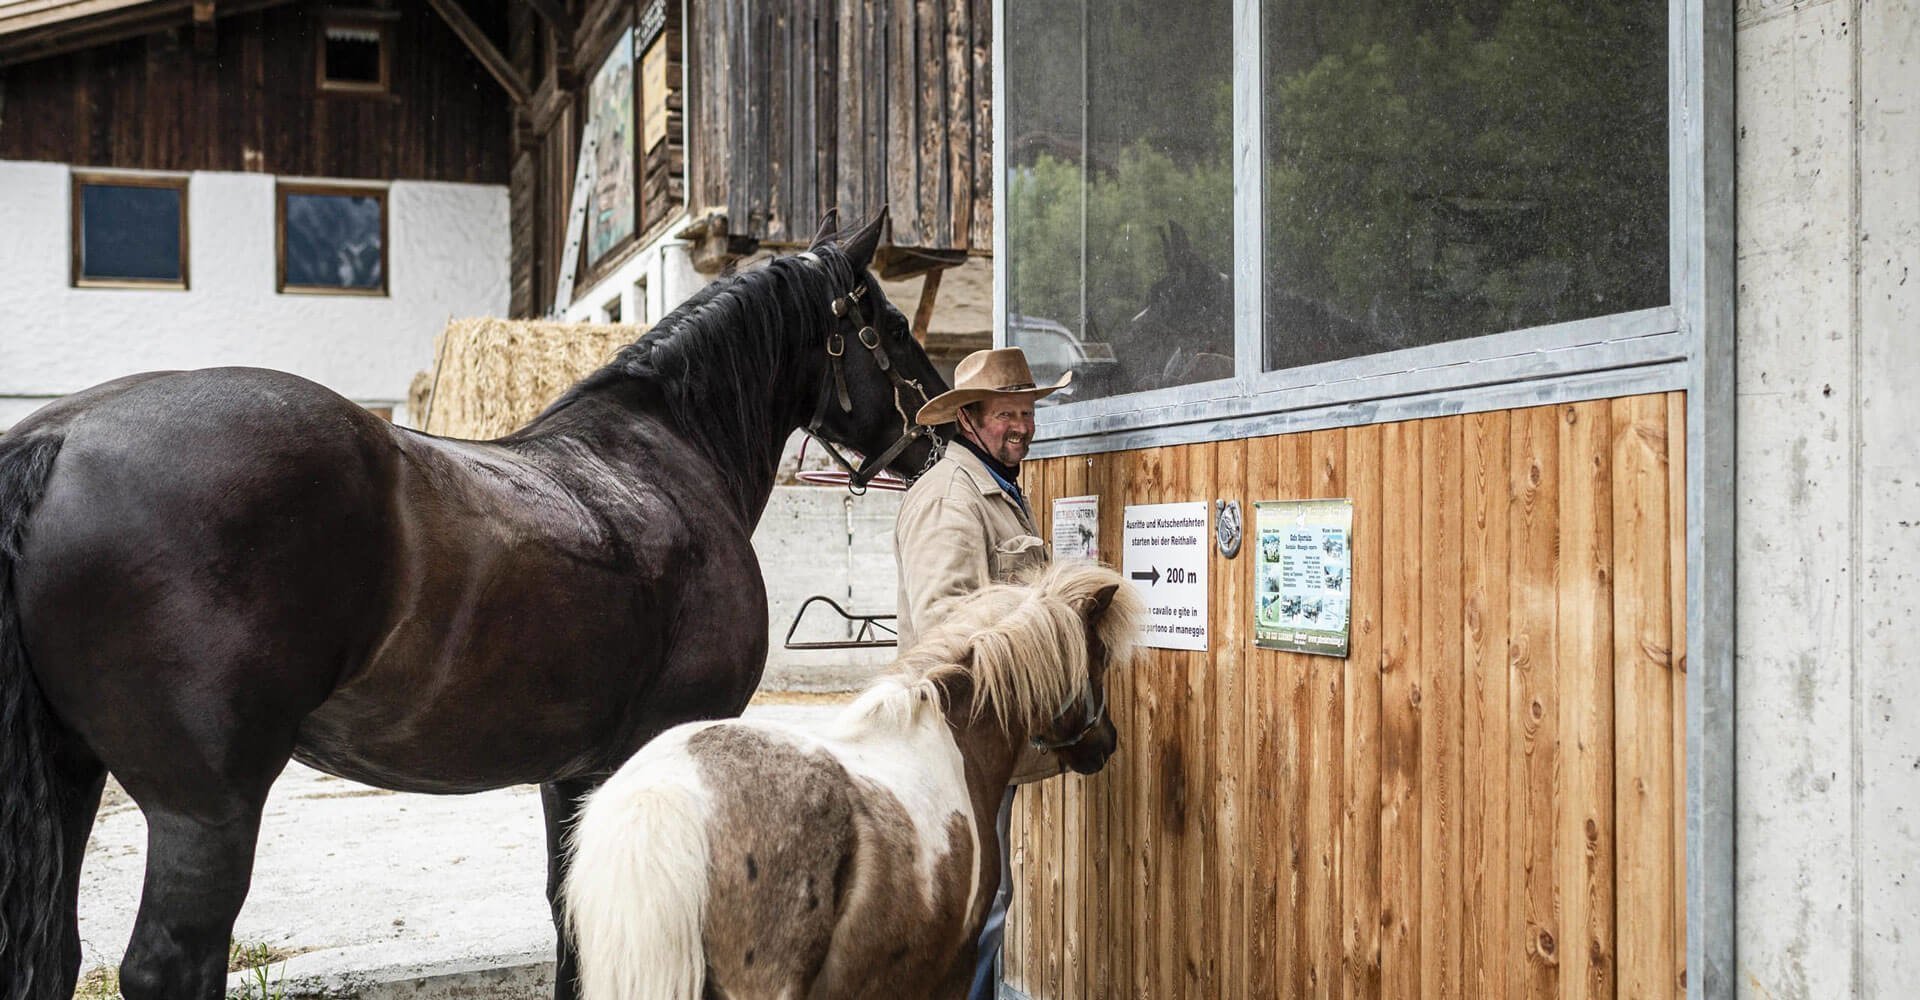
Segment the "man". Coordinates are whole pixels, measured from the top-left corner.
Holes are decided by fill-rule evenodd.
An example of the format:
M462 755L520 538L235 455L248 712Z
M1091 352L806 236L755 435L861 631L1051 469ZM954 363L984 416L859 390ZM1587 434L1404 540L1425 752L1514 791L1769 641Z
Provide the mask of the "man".
M930 427L953 422L957 431L942 457L906 494L896 523L895 546L899 582L898 623L900 649L910 648L918 632L938 618L940 601L971 592L991 582L1004 582L1047 562L1050 556L1019 484L1019 467L1033 439L1035 401L1069 384L1070 371L1051 387L1037 387L1022 349L1016 347L974 352L957 365L953 389L927 402L916 415L917 422ZM1001 850L1001 882L981 938L970 1000L991 1000L1010 886L1007 841L1013 790L1009 788L996 819Z

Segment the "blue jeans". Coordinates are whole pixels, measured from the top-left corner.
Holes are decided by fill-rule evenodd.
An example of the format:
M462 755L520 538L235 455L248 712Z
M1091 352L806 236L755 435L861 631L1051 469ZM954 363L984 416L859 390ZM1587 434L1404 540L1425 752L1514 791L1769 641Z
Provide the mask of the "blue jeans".
M1011 884L1008 841L1011 809L1017 787L1011 786L1006 791L996 819L1000 858L1000 883L978 941L977 963L968 995L969 1000L993 1000L999 979L999 969L1005 920L1011 896Z

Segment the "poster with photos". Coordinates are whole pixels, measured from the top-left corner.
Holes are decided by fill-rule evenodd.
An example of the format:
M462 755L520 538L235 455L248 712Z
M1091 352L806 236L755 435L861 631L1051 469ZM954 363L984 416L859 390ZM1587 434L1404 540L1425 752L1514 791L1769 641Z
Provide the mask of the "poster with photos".
M587 265L591 267L635 234L637 221L635 174L635 82L632 29L622 32L588 87L588 113L595 137L594 162L595 174L589 202Z
M1098 542L1099 532L1099 495L1054 498L1052 509L1052 535L1053 555L1056 560L1079 559L1097 562L1101 559Z
M1348 499L1317 499L1312 500L1256 502L1254 534L1255 575L1254 630L1257 647L1343 658L1349 654L1350 626L1352 501Z

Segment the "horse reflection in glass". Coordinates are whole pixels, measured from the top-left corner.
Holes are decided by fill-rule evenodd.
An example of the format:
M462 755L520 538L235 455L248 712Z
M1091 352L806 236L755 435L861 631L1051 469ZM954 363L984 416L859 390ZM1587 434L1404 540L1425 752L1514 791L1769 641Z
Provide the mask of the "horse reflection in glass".
M541 783L549 838L549 889L558 921L562 834L585 795L656 733L688 720L738 715L758 683L767 647L767 601L751 535L771 492L785 440L800 426L911 476L931 461L935 444L906 418L946 386L868 270L886 215L840 239L827 224L810 251L715 281L520 430L498 441L454 441L397 429L322 387L282 372L230 369L136 375L68 396L0 436L0 1000L67 1000L80 958L75 902L82 858L106 773L115 775L147 817L150 833L145 886L120 981L127 1000L211 1000L224 992L230 930L247 892L264 799L288 759L379 787L441 794ZM573 994L573 956L562 936L555 993Z
M588 802L575 836L574 864L566 894L586 1000L777 1000L781 998L956 998L966 995L977 941L1001 873L994 818L1007 784L1043 753L1083 774L1097 772L1118 745L1105 711L1105 675L1130 659L1143 614L1140 598L1114 571L1088 562L1065 562L1026 584L995 585L947 604L944 620L829 726L818 731L763 721L697 723L670 730L635 756Z

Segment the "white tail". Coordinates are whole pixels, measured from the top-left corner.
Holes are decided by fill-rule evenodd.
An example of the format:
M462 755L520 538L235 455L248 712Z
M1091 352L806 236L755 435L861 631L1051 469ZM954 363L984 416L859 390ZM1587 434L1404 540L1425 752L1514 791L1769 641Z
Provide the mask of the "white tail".
M582 996L587 1000L700 1000L706 968L702 937L709 851L704 790L690 783L645 783L644 769L629 767L591 797L574 831L572 863L565 887L567 918L577 949Z

